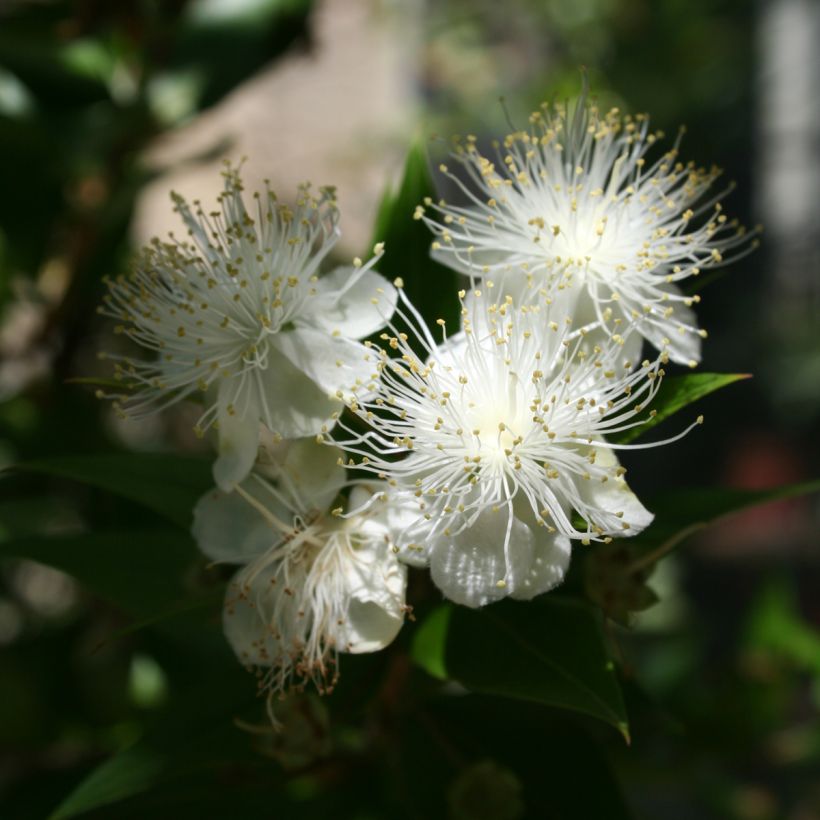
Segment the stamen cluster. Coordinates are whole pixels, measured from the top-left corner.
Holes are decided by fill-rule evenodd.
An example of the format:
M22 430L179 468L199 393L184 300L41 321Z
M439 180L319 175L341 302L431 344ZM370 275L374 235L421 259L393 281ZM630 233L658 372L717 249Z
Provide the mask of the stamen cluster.
M474 135L456 143L454 157L465 174L461 177L442 164L439 169L464 199L464 205L428 200L415 211L437 236L432 249L437 260L475 278L490 277L515 292L537 280L556 294L564 293L575 315L597 320L609 334L619 334L629 325L658 349L666 349L674 361L694 366L700 359L700 331L691 308L699 299L681 291L676 283L745 255L757 245L738 222L727 217L719 200L731 189L710 193L721 172L678 158L683 129L671 147L653 160L649 155L665 134L651 131L647 115L625 116L616 108L603 113L583 95L574 107L545 104L529 118L529 129L514 131L495 144L492 157L485 156Z
M604 541L641 531L653 519L627 486L610 437L643 423L654 414L647 410L660 384L668 357L666 351L636 367L622 357L625 343L604 335L592 342L590 327L576 328L569 317L562 316L545 289L528 292L522 305L508 295L496 303L486 290L461 291L462 330L438 345L402 292L396 315L411 332L399 331L392 321L379 349L381 377L376 392L348 405L371 428L362 434L344 423L339 425L350 437L337 443L355 458L357 467L387 481L394 494L402 499L404 519L416 517L396 540L402 559L431 564L434 580L455 600L477 606L508 594L529 598L561 580L571 540ZM481 578L453 590L442 566L455 567L471 552L474 564L476 538L488 529L497 534L494 554ZM558 555L548 578L533 578L540 550Z

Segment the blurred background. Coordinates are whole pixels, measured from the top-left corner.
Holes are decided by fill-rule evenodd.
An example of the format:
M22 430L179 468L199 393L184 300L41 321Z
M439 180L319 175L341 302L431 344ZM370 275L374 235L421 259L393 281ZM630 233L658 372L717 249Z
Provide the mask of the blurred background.
M602 105L645 112L670 136L686 125L681 157L720 166L737 185L724 202L727 214L764 227L762 248L701 288L700 323L709 330L702 370L751 373L753 377L701 402L707 422L681 444L628 459L632 486L643 498L701 485L760 490L819 477L820 444L820 5L814 0L415 0L75 0L0 1L0 467L52 456L131 450L200 450L185 411L136 424L120 422L82 379L110 377L96 353L121 343L96 313L104 277L126 271L130 252L154 235L177 229L167 193L172 189L208 203L220 190L219 162L244 157L247 188L267 177L284 198L304 179L337 186L342 215L339 257L367 254L382 193L399 182L409 146L421 140L435 168L451 134L503 135L541 101L577 95L582 65ZM478 703L488 730L473 757L451 749L435 774L423 769L431 740L400 733L378 737L388 759L400 742L407 754L384 784L374 786L366 765L312 775L314 761L330 758L325 701L299 706L291 748L270 740L261 758L239 734L237 757L222 767L190 765L147 794L89 813L88 817L436 817L583 817L557 805L527 815L509 747L524 748L544 770L560 771L563 757L606 768L627 812L610 817L757 820L820 820L820 511L816 494L739 513L689 540L651 578L661 601L616 631L627 675L633 746L592 728L593 753L565 728L542 733L510 704ZM147 568L133 567L133 609L112 604L89 583L42 563L12 557L18 540L104 529L128 530L158 555L150 514L85 487L46 478L19 474L0 480L0 632L0 817L45 818L97 764L173 715L191 727L249 683L221 646L225 681L191 648L190 656L151 626L139 586ZM429 713L433 733L467 738L476 713ZM333 710L359 715L370 668L362 664ZM332 741L355 756L368 733L358 726ZM477 783L493 792L477 804L464 797ZM129 764L167 768L164 758ZM564 776L584 788L581 768ZM430 791L429 803L416 804L415 791Z

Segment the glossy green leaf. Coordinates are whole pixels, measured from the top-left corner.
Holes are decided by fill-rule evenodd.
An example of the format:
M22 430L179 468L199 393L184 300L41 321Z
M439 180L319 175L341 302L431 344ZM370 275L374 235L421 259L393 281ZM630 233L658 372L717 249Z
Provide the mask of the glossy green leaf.
M441 680L446 680L448 676L446 662L447 633L453 608L450 604L444 604L432 612L417 629L413 639L412 653L414 658L431 676Z
M480 767L488 761L501 761L524 783L523 798L527 808L521 817L556 818L563 820L629 820L632 816L605 752L606 744L569 714L536 707L529 703L476 695L469 697L443 697L429 705L432 726L422 724L421 730L427 729L425 744L428 750L436 743L435 731L441 732L463 761ZM407 756L405 764L416 782L428 782L436 775L430 770L434 765L438 770L448 759L436 760L429 751L422 755L423 745L412 758ZM437 816L431 801L416 811L417 816ZM476 797L496 791L489 782L486 792L479 781L475 783ZM461 768L455 777L461 778L465 769ZM496 813L487 813L487 817L500 816Z
M201 780L202 787L207 788L218 766L244 764L254 767L264 766L268 780L276 779L277 773L271 764L253 753L249 735L238 730L232 721L236 714L247 706L239 692L246 691L247 675L237 666L233 674L223 682L222 700L216 701L214 691L202 686L169 706L156 726L135 744L119 752L98 766L69 794L50 816L50 820L66 820L104 806L112 806L136 795L146 793L195 773L206 774ZM237 689L237 683L243 686L242 690Z
M141 792L146 786L159 780L166 763L163 757L137 745L118 754L107 760L96 769L68 797L52 815L50 820L65 820L97 807L111 804Z
M656 562L674 550L696 533L742 510L800 496L820 492L820 480L765 490L744 490L728 488L713 488L683 489L651 500L647 506L656 515L653 523L631 542L630 550L639 555L627 571L644 574L645 569L649 571Z
M658 424L692 403L732 383L750 378L749 374L690 373L685 375L665 377L651 406L656 414L644 423L612 437L613 442L624 444L640 437Z
M707 526L725 517L749 508L804 495L820 492L820 479L808 482L761 490L750 490L727 488L703 488L679 490L654 499L648 505L657 518L647 533L676 530L682 527Z
M28 462L14 466L15 470L34 472L70 479L93 486L143 505L187 530L190 525L193 507L200 496L214 484L207 460L171 454L117 453L54 458Z
M614 726L628 739L628 723L614 667L607 653L600 615L582 602L554 596L548 596L533 602L504 602L475 610L454 606L446 607L447 615L438 609L420 629L413 647L414 660L436 678L444 674L472 691L532 701L593 716Z
M408 154L401 183L397 191L385 193L378 213L373 242L385 242L385 253L378 265L378 270L390 279L401 277L404 281L404 292L431 325L438 318L444 318L451 328L457 327L459 322L458 303L456 296L458 278L456 273L434 261L430 256L431 234L422 221L412 218L416 208L427 197L435 197L435 192L428 168L426 153L420 145L414 144Z
M610 617L627 624L629 615L652 606L658 598L646 582L658 561L676 549L693 535L745 509L820 491L820 480L788 486L760 491L717 488L679 490L650 502L648 506L657 516L649 528L633 539L616 539L612 544L597 544L580 555L574 566L582 565L585 593Z

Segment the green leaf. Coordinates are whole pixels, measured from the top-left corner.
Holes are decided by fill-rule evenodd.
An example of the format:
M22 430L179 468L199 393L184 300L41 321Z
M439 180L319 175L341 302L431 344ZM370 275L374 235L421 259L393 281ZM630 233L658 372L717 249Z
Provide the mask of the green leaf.
M453 607L448 604L444 604L432 612L417 629L413 638L412 653L414 660L432 676L440 680L444 680L448 678L445 653L447 632Z
M634 550L640 556L624 571L646 575L645 571L651 571L652 566L696 533L742 510L812 493L820 492L820 479L798 484L764 490L745 490L725 488L703 488L677 491L650 501L648 508L656 515L653 523L631 542L630 551Z
M53 494L44 494L34 497L16 497L0 502L0 541L27 536L74 531L78 530L78 517L68 500Z
M220 700L216 700L216 694L205 686L181 693L179 698L167 708L154 728L135 744L119 752L101 764L72 791L50 816L50 820L67 820L94 809L119 803L131 797L153 791L163 785L195 773L203 773L201 788L207 788L219 766L244 764L256 768L263 767L269 782L277 780L277 772L269 762L253 753L249 737L234 726L233 719L237 712L243 710L251 700L241 693L247 692L247 674L234 663L229 677L220 683L225 687Z
M159 755L138 745L121 752L104 762L96 769L65 799L54 813L50 816L50 820L67 820L91 809L117 802L141 792L149 785L159 780L167 762Z
M15 470L41 473L73 480L96 487L140 504L167 518L187 531L190 525L193 507L200 496L213 485L209 464L206 460L171 454L118 453L54 458L14 465Z
M177 531L147 531L143 532L115 532L26 537L0 541L0 557L26 558L57 568L73 576L85 586L107 600L120 606L130 614L142 617L155 616L158 611L180 606L180 600L186 594L185 581L186 571L199 557L191 538Z
M408 755L403 765L410 770L410 782L429 782L435 775L430 764L440 769L443 761L434 759L432 752L438 737L444 736L449 748L455 748L466 765L492 760L501 761L522 781L526 812L523 816L567 820L630 820L632 816L604 750L606 738L599 738L570 715L533 707L532 704L476 695L469 697L445 697L427 706L434 729L426 738L427 753ZM414 816L437 816L434 805L419 807ZM473 788L479 801L483 790L490 797L494 790L491 782L486 792L478 781Z
M765 587L753 607L747 628L746 643L751 650L768 652L786 659L796 666L820 677L820 632L804 620L799 611L794 592L784 579L777 579Z
M402 180L397 192L386 192L381 202L376 222L374 242L385 242L385 253L378 265L379 270L390 279L401 277L404 281L404 292L431 325L437 318L443 318L454 332L459 323L459 306L456 298L458 274L431 259L430 250L432 236L423 221L412 218L415 210L427 196L435 198L435 191L428 167L425 151L419 144L414 144L408 153Z
M620 444L628 443L641 436L661 422L695 401L732 383L750 378L750 374L693 373L680 376L665 377L651 406L656 414L644 423L612 437L613 442Z
M548 596L536 601L523 603L508 601L475 610L449 605L434 612L420 629L413 646L413 659L435 677L445 676L459 682L471 691L532 701L559 708L581 712L609 723L629 739L627 718L613 664L608 656L599 613L582 602L554 596Z
M656 516L656 520L647 532L672 529L676 531L679 527L706 526L747 508L758 506L794 497L820 492L820 479L812 481L763 490L751 490L724 488L704 488L681 490L656 498L649 506Z

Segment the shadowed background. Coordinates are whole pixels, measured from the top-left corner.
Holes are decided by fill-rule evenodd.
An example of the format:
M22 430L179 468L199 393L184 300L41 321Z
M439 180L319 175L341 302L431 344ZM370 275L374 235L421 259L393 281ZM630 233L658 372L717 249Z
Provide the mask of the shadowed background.
M110 376L95 354L122 344L96 313L104 276L126 271L130 252L152 236L177 229L168 190L208 202L218 194L220 160L245 157L247 188L266 178L284 199L304 180L337 186L341 211L340 260L367 253L383 191L399 182L409 146L421 141L435 169L453 132L500 137L542 101L577 95L582 65L601 105L648 112L670 141L685 124L681 158L721 166L737 186L724 200L727 214L764 227L762 247L701 288L700 321L709 331L702 370L752 373L753 377L700 402L707 423L677 445L625 459L633 488L646 500L695 485L761 489L817 478L820 433L820 150L820 6L810 0L669 0L539 0L411 2L364 0L186 0L107 3L4 0L0 10L0 467L40 458L117 450L209 452L190 432L195 412L183 410L137 424L119 421L82 378ZM820 820L820 632L817 496L784 501L734 516L691 538L661 564L651 581L662 600L615 633L627 673L633 746L595 727L583 736L493 699L439 713L433 705L413 727L395 705L408 681L400 661L344 660L350 683L332 699L299 703L288 739L267 739L261 757L237 730L218 764L179 744L179 737L253 687L222 646L216 674L201 652L179 653L177 636L131 625L150 618L154 577L186 564L156 563L155 521L139 507L51 477L0 478L0 542L91 528L129 532L133 608L111 605L88 580L107 566L104 552L72 576L35 561L0 557L0 814L12 818L44 818L103 759L174 715L177 721L151 755L128 764L170 774L145 793L84 814L90 817L282 816L305 817L593 817L576 801L588 769L626 799L608 817ZM531 794L540 772L558 773L567 790L542 806ZM391 774L374 783L368 756L355 757L368 743L380 751ZM429 312L452 310L431 271L425 303ZM333 758L334 749L350 754L356 765L313 765ZM331 741L328 720L343 724L353 715L353 725ZM140 538L152 541L150 555L141 559ZM168 757L191 760L177 772ZM487 724L476 738L476 714Z

